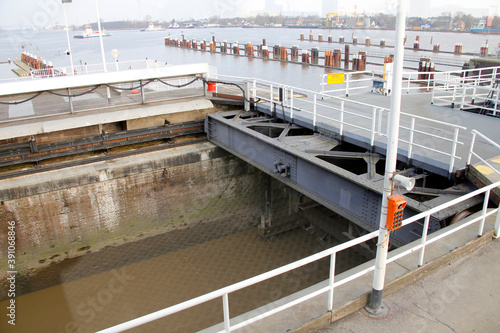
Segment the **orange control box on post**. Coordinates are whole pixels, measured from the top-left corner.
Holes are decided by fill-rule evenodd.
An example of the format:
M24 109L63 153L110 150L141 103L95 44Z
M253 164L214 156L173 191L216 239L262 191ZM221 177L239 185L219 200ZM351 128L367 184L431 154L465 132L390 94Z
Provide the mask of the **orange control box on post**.
M401 225L403 218L403 212L407 202L402 195L395 195L390 197L389 198L388 203L388 207L386 224L386 228L393 231L401 227Z

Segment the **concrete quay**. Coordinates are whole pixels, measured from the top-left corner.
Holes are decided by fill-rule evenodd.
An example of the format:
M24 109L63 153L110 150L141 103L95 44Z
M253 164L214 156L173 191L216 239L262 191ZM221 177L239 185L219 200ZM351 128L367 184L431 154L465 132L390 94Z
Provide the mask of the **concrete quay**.
M390 310L389 315L381 319L369 318L363 310L355 312L316 332L320 333L341 332L381 332L385 331L418 332L497 332L500 325L498 314L500 307L500 300L495 294L492 287L496 285L500 271L500 265L496 264L500 253L500 240L495 240L448 264L437 271L385 298L385 304Z

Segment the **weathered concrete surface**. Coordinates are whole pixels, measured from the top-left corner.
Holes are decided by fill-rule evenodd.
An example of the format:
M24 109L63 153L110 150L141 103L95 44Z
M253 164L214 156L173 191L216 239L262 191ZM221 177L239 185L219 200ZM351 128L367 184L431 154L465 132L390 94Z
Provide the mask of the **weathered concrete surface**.
M500 266L498 260L500 253L500 240L495 240L476 250L468 255L446 265L437 271L385 298L384 302L390 309L389 315L381 319L373 319L366 316L364 311L358 311L334 323L329 327L317 331L318 333L343 332L388 332L392 331L409 332L498 332L500 325L500 318L498 314L500 307L500 299L495 291L500 273Z
M125 242L124 238L140 235L147 237L194 225L224 219L232 220L236 224L243 224L247 227L258 224L260 213L260 183L257 170L209 143L202 143L102 162L14 178L0 181L0 243L7 244L7 221L16 221L17 270L21 272L37 266L39 262L49 263L52 259L57 261L69 256L79 255L88 250L95 251L107 245L118 245Z

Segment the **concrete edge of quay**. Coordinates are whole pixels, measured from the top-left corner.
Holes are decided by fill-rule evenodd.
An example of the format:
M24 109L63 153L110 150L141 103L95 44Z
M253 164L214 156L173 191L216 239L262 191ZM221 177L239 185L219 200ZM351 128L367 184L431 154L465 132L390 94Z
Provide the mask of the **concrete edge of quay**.
M324 293L309 300L293 306L274 315L264 318L236 331L240 332L294 332L299 333L314 332L327 327L336 321L362 309L368 302L372 286L373 273L372 272L335 288L334 295L334 309L331 313L327 311L327 295ZM438 270L448 264L468 254L478 248L492 241L494 234L494 225L496 214L486 218L483 236L478 237L478 222L466 227L449 236L426 246L424 266L418 267L419 250L414 252L387 265L384 297L396 292L409 285ZM328 285L328 279L296 293L244 314L231 318L231 326L248 319L252 318L304 296ZM374 265L374 259L336 276L336 282ZM417 244L418 240L393 251L390 256L403 252ZM208 333L223 330L223 322L200 332ZM455 223L453 227L458 226L477 217L480 212L460 221ZM429 235L429 240L449 230L449 226Z
M384 289L384 296L390 295L416 282L426 276L438 270L448 264L468 254L493 240L494 230L492 229L482 236L472 240L463 246L458 248L427 264L405 274L387 284ZM369 302L370 293L366 293L345 305L335 309L332 313L328 313L315 319L301 327L292 331L297 333L316 332L317 330L328 326L334 322L362 309Z

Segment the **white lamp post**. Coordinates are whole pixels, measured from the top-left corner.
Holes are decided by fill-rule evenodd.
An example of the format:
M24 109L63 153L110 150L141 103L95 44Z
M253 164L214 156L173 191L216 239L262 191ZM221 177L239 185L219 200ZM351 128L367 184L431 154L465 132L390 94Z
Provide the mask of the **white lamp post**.
M68 48L68 53L70 57L71 71L71 75L74 75L74 66L72 57L72 53L70 44L69 31L67 21L67 17L65 8L64 4L67 3L72 3L72 0L62 0L64 16L65 20L65 26L67 38Z
M105 55L103 43L102 29L101 28L100 18L98 6L98 2L99 1L95 0L98 27L100 43L102 59L103 62L104 72L107 72ZM109 87L106 87L108 101L110 104L111 100L111 96Z

